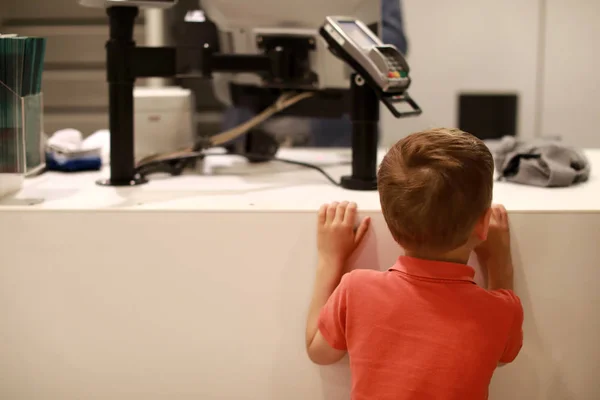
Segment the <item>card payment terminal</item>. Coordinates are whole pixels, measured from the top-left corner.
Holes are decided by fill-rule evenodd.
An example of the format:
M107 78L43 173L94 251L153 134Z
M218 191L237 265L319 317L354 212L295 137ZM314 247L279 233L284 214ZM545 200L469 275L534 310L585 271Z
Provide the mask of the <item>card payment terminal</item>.
M397 118L418 115L422 112L417 104L410 98L406 92L411 82L409 74L410 70L408 64L398 49L394 46L385 44L361 21L348 17L335 17L329 16L320 30L320 35L324 38L333 54L347 63L363 79L375 90L379 98ZM412 111L400 113L392 104L405 101L412 107Z
M343 188L354 190L377 190L377 163L379 128L379 103L383 102L393 115L398 118L420 115L421 109L406 91L410 85L409 67L403 56L395 46L385 44L363 23L353 18L329 16L326 20L319 32L327 44L330 51L354 70L351 79L351 106L350 115L352 123L352 175L343 176L340 183ZM409 104L411 111L401 111L395 106L400 103Z

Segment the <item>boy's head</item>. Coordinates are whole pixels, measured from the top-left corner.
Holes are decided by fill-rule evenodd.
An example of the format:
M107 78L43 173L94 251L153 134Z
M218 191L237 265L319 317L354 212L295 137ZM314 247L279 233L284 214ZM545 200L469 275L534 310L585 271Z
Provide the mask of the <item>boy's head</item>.
M383 215L394 238L405 250L427 254L444 254L465 246L474 245L486 239L492 198L494 164L491 153L482 141L467 133L456 129L440 128L415 133L397 142L385 156L378 172L378 186Z

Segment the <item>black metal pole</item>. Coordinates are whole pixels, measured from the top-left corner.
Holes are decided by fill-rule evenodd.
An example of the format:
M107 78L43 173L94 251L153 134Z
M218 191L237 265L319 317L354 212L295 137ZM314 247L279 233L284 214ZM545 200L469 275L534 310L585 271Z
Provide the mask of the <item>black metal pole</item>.
M135 79L133 56L136 47L133 37L134 22L138 14L138 7L113 7L106 9L110 22L110 38L106 45L107 61L107 79L109 87L109 121L111 157L110 164L110 178L97 182L102 185L115 186L131 186L143 183L146 181L135 173L134 142L134 99L133 94Z
M351 106L352 134L352 175L342 177L341 186L346 189L367 191L377 189L377 163L379 112L379 99L374 89L366 83L361 76L354 74L351 78Z

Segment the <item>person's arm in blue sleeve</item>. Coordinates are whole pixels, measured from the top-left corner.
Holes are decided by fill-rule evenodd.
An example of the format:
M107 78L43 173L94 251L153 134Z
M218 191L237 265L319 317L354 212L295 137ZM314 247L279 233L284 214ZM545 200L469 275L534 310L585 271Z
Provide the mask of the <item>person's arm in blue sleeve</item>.
M406 55L408 50L408 44L404 28L403 12L401 0L381 0L381 6L382 26L381 33L383 42L395 45L399 51Z

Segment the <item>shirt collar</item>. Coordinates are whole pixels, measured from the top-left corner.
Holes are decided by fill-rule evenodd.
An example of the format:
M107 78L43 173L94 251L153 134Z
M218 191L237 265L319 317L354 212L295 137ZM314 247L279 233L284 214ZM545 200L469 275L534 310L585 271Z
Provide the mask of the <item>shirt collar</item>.
M428 279L454 281L460 281L474 283L475 270L470 266L463 264L448 262L427 260L404 256L400 256L396 263L391 269L411 276Z

